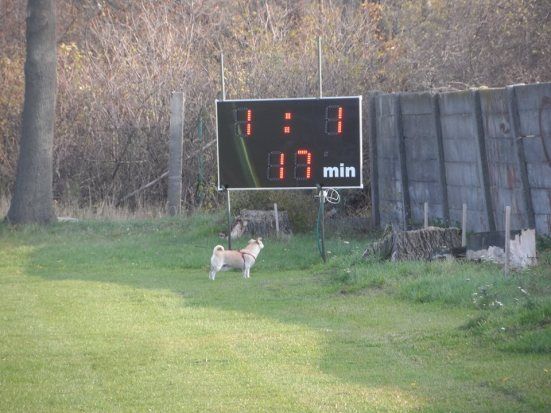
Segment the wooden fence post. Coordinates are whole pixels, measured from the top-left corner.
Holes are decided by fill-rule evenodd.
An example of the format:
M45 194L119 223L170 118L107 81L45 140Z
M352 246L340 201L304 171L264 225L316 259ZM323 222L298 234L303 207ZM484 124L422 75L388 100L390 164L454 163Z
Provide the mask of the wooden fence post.
M428 228L428 202L424 202L424 228Z
M277 203L274 203L274 213L275 221L276 233L276 237L279 238L279 220Z

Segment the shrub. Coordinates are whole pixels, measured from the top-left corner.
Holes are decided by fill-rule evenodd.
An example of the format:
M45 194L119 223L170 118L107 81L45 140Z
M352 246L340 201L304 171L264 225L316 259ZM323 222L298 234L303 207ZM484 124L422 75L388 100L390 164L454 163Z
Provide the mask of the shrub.
M313 191L243 191L232 194L232 208L236 213L242 209L256 209L265 210L272 209L275 202L278 206L278 210L287 212L294 232L308 232L314 229L317 216L317 203L313 196Z

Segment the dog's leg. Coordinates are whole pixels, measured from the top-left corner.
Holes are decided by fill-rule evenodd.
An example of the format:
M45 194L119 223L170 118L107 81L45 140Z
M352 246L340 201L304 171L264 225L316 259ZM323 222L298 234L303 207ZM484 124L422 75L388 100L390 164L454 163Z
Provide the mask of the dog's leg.
M215 280L216 272L216 270L215 269L211 267L211 271L209 273L209 277L211 280Z

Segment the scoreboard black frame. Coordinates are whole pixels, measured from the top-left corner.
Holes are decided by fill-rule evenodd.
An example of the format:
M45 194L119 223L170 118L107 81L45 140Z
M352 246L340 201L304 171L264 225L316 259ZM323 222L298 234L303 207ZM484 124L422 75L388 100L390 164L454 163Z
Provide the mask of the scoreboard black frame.
M357 96L342 97L248 100L216 100L217 135L218 189L241 190L270 189L311 189L319 186L337 188L363 188L362 163L362 96Z

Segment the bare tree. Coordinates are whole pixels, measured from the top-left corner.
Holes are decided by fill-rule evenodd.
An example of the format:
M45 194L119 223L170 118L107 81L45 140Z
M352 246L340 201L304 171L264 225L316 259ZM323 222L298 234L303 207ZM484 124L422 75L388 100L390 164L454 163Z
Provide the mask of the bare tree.
M56 25L54 0L28 0L27 9L25 80L25 93L22 120L20 149L17 169L15 189L7 217L8 221L12 223L48 223L55 219L52 188L52 168L56 89Z

